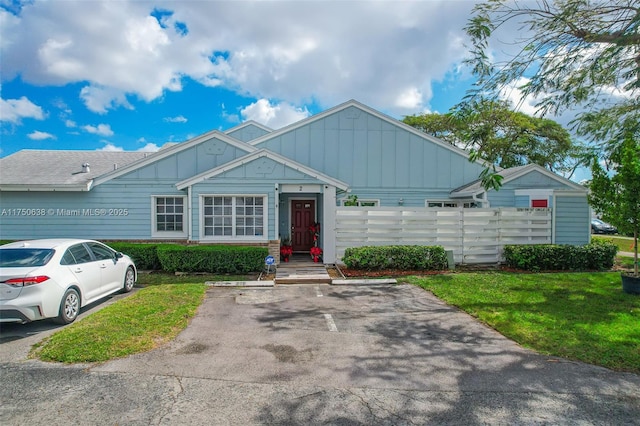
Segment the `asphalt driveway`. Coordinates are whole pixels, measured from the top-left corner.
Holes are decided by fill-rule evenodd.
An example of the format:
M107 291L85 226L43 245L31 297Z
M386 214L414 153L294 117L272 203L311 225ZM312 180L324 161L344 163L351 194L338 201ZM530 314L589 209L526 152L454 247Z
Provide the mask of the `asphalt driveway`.
M98 365L62 366L22 360L2 360L2 382L11 384L0 388L0 424L62 424L82 416L83 424L437 424L640 424L640 376L539 355L519 346L419 288L407 285L353 286L304 285L257 289L211 288L192 323L174 342L158 350Z

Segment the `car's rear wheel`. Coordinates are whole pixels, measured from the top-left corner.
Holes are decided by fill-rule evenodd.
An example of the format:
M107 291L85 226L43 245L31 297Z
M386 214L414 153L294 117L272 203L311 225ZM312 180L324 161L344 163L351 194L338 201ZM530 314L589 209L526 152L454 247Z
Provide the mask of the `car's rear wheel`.
M124 283L122 291L123 293L127 293L131 291L133 288L135 284L135 274L133 269L130 265L127 269L127 270L125 274Z
M79 313L80 309L80 299L78 291L70 287L65 293L60 305L59 316L54 319L55 322L61 324L68 324L73 322L77 317Z

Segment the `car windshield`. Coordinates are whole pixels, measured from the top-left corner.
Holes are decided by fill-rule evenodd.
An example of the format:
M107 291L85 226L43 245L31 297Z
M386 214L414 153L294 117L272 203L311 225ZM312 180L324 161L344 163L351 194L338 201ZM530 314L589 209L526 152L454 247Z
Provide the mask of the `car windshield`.
M593 224L602 225L605 223L600 220L595 219L593 220L592 221Z
M53 249L21 248L8 248L6 249L0 249L0 267L34 267L46 265L50 260L54 253Z

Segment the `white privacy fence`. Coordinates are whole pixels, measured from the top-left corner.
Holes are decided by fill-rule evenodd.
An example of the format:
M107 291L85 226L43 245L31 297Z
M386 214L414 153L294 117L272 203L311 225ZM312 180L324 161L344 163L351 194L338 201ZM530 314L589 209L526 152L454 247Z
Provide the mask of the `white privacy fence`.
M379 207L366 209L354 207L336 207L336 248L337 260L341 260L346 248L375 245L441 245L447 250L453 250L454 260L457 264L497 263L503 260L502 252L504 245L515 244L548 244L552 242L552 210L544 208L472 208L466 209L432 208Z

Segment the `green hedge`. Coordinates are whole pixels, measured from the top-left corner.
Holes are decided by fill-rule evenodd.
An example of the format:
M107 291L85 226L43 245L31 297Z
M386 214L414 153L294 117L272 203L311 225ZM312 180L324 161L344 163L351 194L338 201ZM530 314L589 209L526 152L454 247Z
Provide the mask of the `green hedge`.
M132 258L138 270L160 270L162 267L157 252L158 244L134 243L122 242L107 243L111 247L115 250L126 254Z
M343 261L348 268L366 270L382 270L387 269L410 270L445 270L448 266L446 252L442 246L423 246L413 245L414 246L368 246L353 248L346 248Z
M505 265L514 268L529 271L564 271L609 270L614 264L615 256L618 250L616 246L610 242L604 241L595 241L589 244L581 246L565 245L509 245L504 248Z
M221 245L183 246L175 244L164 244L157 247L157 253L163 270L169 272L197 272L220 273L242 273L257 272L263 269L265 258L268 254L268 249L264 247L250 247Z

